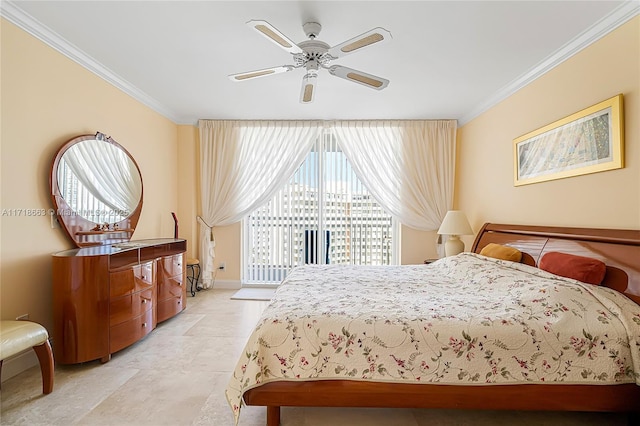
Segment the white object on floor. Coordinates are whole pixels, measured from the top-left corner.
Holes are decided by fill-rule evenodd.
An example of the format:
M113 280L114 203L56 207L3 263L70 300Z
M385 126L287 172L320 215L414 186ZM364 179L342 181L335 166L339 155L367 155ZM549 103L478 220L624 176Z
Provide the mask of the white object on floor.
M275 293L276 288L242 288L231 297L232 300L257 300L268 301L272 299Z

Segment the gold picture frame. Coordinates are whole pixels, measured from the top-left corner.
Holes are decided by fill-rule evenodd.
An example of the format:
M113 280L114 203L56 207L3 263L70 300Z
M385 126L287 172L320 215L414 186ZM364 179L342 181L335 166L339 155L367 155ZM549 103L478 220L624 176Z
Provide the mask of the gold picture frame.
M623 94L615 96L541 128L514 139L514 185L518 186L615 169L624 168L623 101Z

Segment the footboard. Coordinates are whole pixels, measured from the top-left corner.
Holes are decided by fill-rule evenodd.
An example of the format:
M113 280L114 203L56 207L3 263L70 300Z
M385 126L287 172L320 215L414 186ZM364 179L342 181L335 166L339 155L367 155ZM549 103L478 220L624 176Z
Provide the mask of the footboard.
M622 412L637 413L640 409L640 386L633 384L609 385L543 385L539 384L523 385L493 385L463 386L428 384L405 384L335 380L302 382L272 382L252 389L243 394L246 405L267 406L267 426L277 426L280 421L280 406L410 408L514 410L557 411Z

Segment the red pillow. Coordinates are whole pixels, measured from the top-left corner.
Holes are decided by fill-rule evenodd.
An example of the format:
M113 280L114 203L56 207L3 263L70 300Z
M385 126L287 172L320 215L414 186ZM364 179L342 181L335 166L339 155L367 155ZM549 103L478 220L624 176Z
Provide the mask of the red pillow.
M549 252L543 256L539 263L539 268L551 273L595 285L600 285L606 273L606 266L602 261L592 258L557 252Z

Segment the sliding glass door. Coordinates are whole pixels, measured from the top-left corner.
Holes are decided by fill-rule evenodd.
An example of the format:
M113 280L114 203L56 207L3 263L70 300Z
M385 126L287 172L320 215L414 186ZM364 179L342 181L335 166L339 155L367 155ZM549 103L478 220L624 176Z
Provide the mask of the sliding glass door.
M385 265L397 263L398 228L391 216L383 210L356 176L342 151L330 132L326 132L316 143L304 162L284 187L267 203L250 214L243 222L243 282L249 285L278 284L293 267L306 264L340 264Z

